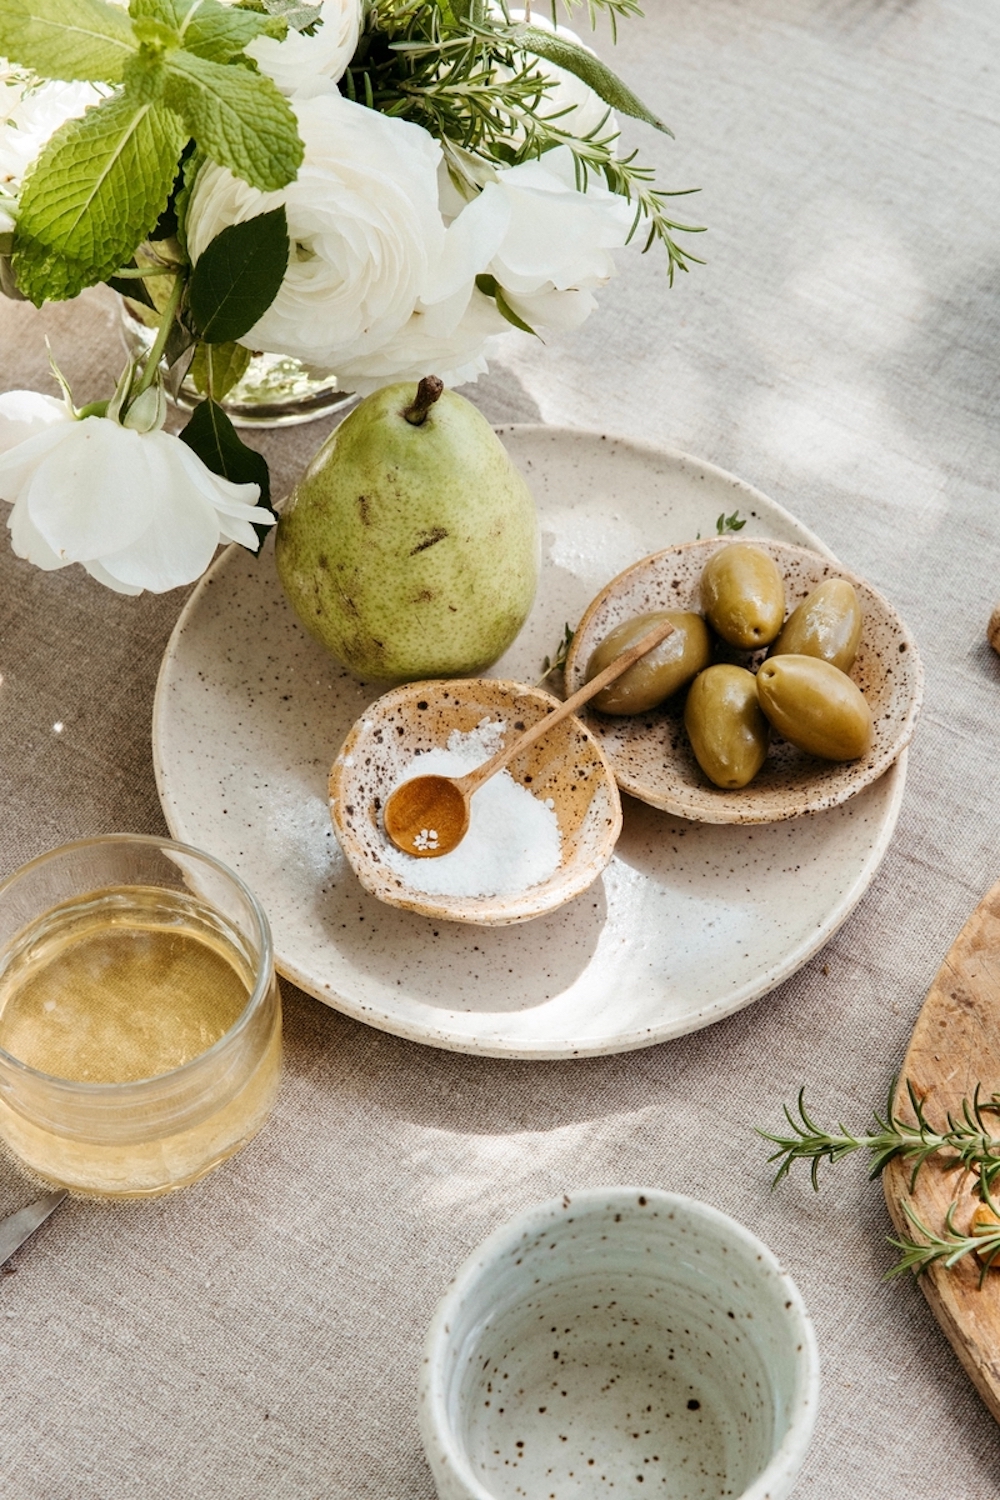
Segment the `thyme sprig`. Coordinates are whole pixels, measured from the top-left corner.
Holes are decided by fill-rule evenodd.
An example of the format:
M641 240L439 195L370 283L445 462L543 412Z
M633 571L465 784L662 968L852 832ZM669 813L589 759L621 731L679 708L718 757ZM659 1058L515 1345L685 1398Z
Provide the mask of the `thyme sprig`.
M963 1236L954 1222L959 1200L953 1201L946 1215L944 1235L933 1232L905 1202L903 1211L923 1239L890 1238L889 1243L903 1252L902 1259L886 1274L889 1278L909 1269L918 1274L940 1260L949 1268L967 1254L976 1253L982 1261L983 1275L1000 1256L1000 1211L990 1194L1000 1174L1000 1137L989 1117L1000 1115L1000 1093L986 1096L978 1083L971 1099L963 1099L960 1112L946 1115L946 1128L937 1131L930 1123L912 1082L905 1083L914 1123L901 1119L894 1109L897 1081L893 1079L884 1113L873 1112L873 1129L867 1134L854 1135L841 1124L836 1131L824 1129L812 1118L805 1105L804 1088L799 1092L795 1114L784 1105L784 1113L792 1132L788 1136L757 1129L757 1134L777 1147L767 1161L780 1163L771 1186L775 1186L789 1173L794 1161L808 1161L813 1190L819 1190L818 1172L822 1161L833 1163L858 1150L870 1154L869 1181L879 1177L889 1163L897 1158L912 1163L909 1186L912 1193L922 1166L932 1157L942 1158L947 1169L971 1173L975 1193L999 1219L996 1225L984 1224Z
M539 687L556 671L564 670L575 633L567 622L564 626L563 636L556 650L555 657L551 658L546 654L543 663L543 671L535 686Z

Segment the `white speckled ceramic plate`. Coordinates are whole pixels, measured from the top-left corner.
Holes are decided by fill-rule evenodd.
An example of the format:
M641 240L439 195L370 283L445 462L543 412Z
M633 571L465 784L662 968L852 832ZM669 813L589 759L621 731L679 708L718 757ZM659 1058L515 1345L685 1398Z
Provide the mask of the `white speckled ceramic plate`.
M481 929L432 920L383 905L359 886L333 835L326 800L327 772L349 728L384 686L360 683L339 668L305 632L284 601L268 547L261 560L236 547L224 552L183 611L163 659L154 712L153 745L161 801L173 836L207 849L236 869L262 899L272 921L279 970L313 995L363 1021L421 1042L464 1052L531 1058L592 1055L639 1048L704 1026L754 1001L796 970L829 939L866 890L892 836L905 782L905 754L880 780L840 808L768 826L712 825L686 822L625 798L625 826L613 861L598 881L569 905L523 926ZM637 559L674 543L713 533L718 514L738 509L749 520L742 537L769 536L831 554L786 511L742 482L694 458L585 432L516 426L500 433L535 493L541 515L544 563L538 601L518 641L492 671L498 677L534 682L546 657L607 581Z

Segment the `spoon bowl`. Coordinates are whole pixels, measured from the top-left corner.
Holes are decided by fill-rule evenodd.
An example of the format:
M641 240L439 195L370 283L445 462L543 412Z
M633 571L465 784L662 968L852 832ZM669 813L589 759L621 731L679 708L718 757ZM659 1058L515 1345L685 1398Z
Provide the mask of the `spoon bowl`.
M398 848L419 858L434 858L449 852L459 844L468 830L470 819L469 801L458 782L444 775L424 775L405 782L395 788L385 805L384 818L386 832Z

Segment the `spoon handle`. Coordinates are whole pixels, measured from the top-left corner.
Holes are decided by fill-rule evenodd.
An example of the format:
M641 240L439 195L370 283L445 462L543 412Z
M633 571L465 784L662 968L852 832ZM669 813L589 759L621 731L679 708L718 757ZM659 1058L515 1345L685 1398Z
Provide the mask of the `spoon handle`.
M512 741L482 765L454 783L465 797L470 797L486 781L505 766L512 759L540 739L553 727L589 701L642 657L675 632L670 621L661 620L626 651L616 658L595 677L584 685L554 710Z

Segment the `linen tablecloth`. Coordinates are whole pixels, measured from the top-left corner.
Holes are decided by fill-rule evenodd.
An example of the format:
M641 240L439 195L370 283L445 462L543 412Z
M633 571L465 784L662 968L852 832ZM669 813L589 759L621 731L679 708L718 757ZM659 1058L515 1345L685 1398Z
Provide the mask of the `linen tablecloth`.
M585 328L548 346L514 337L472 395L489 417L594 427L685 449L739 474L783 503L895 602L917 635L928 674L899 829L873 885L835 940L782 988L726 1022L652 1050L599 1060L526 1064L442 1054L354 1024L285 984L287 1073L273 1122L248 1149L191 1191L147 1204L67 1204L0 1280L0 1493L9 1500L243 1500L430 1500L433 1490L417 1436L414 1390L423 1330L453 1269L482 1237L524 1205L578 1186L633 1181L692 1193L737 1216L772 1246L799 1284L817 1323L823 1367L822 1416L797 1493L805 1500L990 1500L1000 1494L999 1436L910 1279L886 1285L888 1216L859 1159L829 1172L819 1197L795 1178L773 1194L754 1124L774 1125L803 1082L818 1115L862 1127L885 1092L943 952L1000 869L1000 664L983 635L1000 590L998 367L1000 360L1000 8L979 0L648 0L648 20L622 25L619 70L674 126L677 142L629 129L670 185L704 189L677 208L711 228L695 245L707 261L669 291L660 256L630 257ZM184 596L116 598L74 568L46 575L13 558L4 533L0 566L0 874L62 840L120 829L163 833L149 755L155 671ZM73 308L0 304L0 386L50 390L45 333L83 401L109 394L121 360L112 298L95 293ZM262 438L281 494L326 431L315 426ZM33 1196L17 1166L1 1160L0 1214Z

